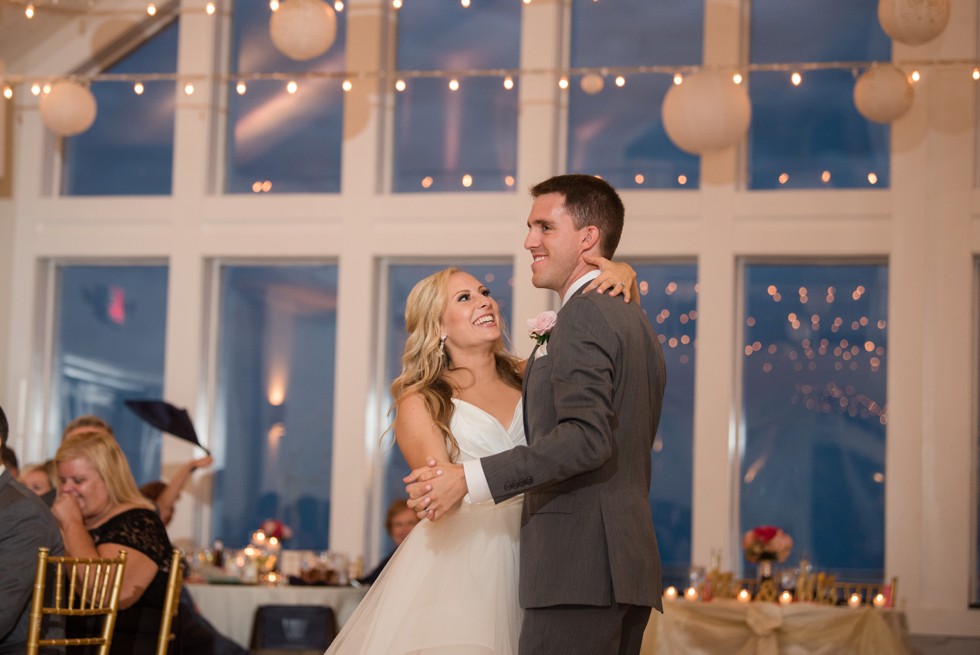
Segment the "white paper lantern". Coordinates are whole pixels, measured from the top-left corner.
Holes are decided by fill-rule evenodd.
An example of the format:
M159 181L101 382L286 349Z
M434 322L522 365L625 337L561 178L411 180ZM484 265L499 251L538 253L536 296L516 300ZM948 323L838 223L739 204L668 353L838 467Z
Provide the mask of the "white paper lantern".
M947 25L950 14L950 0L879 0L878 9L879 22L886 34L896 41L909 45L916 45L927 42L940 34Z
M97 106L94 96L87 87L72 81L64 81L53 84L49 93L41 97L39 105L40 114L43 122L48 129L61 136L72 136L85 131L93 124L97 113Z
M733 82L731 72L703 71L684 78L682 84L671 86L664 99L661 113L666 133L677 147L693 155L723 149L737 143L745 134L751 121L751 105L746 87Z
M594 95L600 93L604 87L604 79L599 73L588 73L581 78L580 85L583 92L590 95Z
M858 79L853 90L854 102L860 114L869 120L879 123L889 123L904 115L911 108L913 100L913 87L903 72L892 64L882 64L865 71Z
M337 21L334 8L320 0L289 0L280 4L278 10L272 12L269 29L272 42L279 51L294 60L305 61L316 57L327 51L336 39Z

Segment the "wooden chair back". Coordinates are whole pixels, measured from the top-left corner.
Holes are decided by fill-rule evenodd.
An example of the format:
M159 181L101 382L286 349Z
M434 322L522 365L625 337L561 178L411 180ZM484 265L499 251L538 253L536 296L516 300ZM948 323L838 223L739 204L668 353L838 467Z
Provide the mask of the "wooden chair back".
M98 655L108 655L118 612L121 586L126 560L126 550L121 550L116 558L79 558L64 556L50 556L48 548L40 547L38 553L35 585L32 600L27 646L27 655L37 655L40 646L99 646ZM45 616L78 617L102 617L101 636L84 638L42 637L42 622ZM49 577L49 565L54 570L53 581Z

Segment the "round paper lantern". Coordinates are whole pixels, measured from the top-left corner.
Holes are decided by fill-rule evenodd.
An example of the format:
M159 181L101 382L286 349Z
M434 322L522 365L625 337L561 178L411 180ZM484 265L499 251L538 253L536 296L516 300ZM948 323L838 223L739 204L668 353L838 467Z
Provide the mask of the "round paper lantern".
M602 91L604 87L604 80L602 76L597 73L588 73L581 78L580 85L583 92L590 95L595 95Z
M896 41L909 45L917 45L928 41L939 35L947 25L950 13L950 0L879 0L878 9L879 22L886 34Z
M333 8L320 0L289 0L280 4L279 9L273 12L270 19L270 36L275 47L289 58L301 61L309 60L326 52L334 42L337 28L336 14Z
M751 105L746 87L733 83L731 72L713 71L703 71L684 78L681 84L672 86L664 98L661 113L665 130L675 145L686 152L697 154L723 149L737 143L745 134L749 126L751 117Z
M61 136L72 136L85 131L92 125L96 117L97 109L95 98L88 88L76 82L70 81L64 81L53 84L49 93L41 97L39 107L42 121L49 130Z
M913 87L903 72L892 64L885 64L873 67L861 74L856 83L853 92L854 102L860 114L869 120L879 123L888 123L897 119L909 111L913 101Z

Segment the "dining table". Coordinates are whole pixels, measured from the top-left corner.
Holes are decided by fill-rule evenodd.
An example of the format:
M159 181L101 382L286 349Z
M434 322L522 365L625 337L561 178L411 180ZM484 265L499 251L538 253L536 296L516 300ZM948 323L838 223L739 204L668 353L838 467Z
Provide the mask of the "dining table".
M882 609L866 605L854 608L805 602L782 604L770 602L740 602L736 600L690 601L678 599L665 602L663 614L653 611L645 632L641 655L811 655L815 654L852 655L909 655L908 627L905 613L895 609Z
M348 620L367 591L368 587L338 586L240 584L187 583L185 587L189 592L199 611L218 631L244 648L248 649L255 609L263 605L323 605L331 607L334 611L339 629Z

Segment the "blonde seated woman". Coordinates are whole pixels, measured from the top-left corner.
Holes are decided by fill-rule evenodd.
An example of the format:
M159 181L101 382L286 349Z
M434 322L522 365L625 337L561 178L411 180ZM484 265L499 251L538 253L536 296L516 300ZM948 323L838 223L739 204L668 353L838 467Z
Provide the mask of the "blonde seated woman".
M124 455L114 437L104 430L96 428L75 431L64 440L55 457L59 470L60 491L51 509L60 525L67 554L78 557L114 557L124 548L127 552L127 564L122 582L120 607L110 652L114 655L134 655L155 652L155 642L164 601L172 547L163 523L151 504L140 494ZM66 627L67 637L86 636L97 630L97 625L82 617L72 617Z
M465 503L437 522L424 519L412 529L328 650L327 655L516 655L523 615L518 602L517 584L522 496L499 503ZM402 359L402 373L391 385L396 411L393 427L397 442L410 468L420 468L429 454L455 463L482 457L525 444L521 398L522 363L504 346L502 316L488 289L472 275L450 267L419 281L408 297L405 316L408 335ZM638 297L633 268L601 260L604 273L588 290Z

